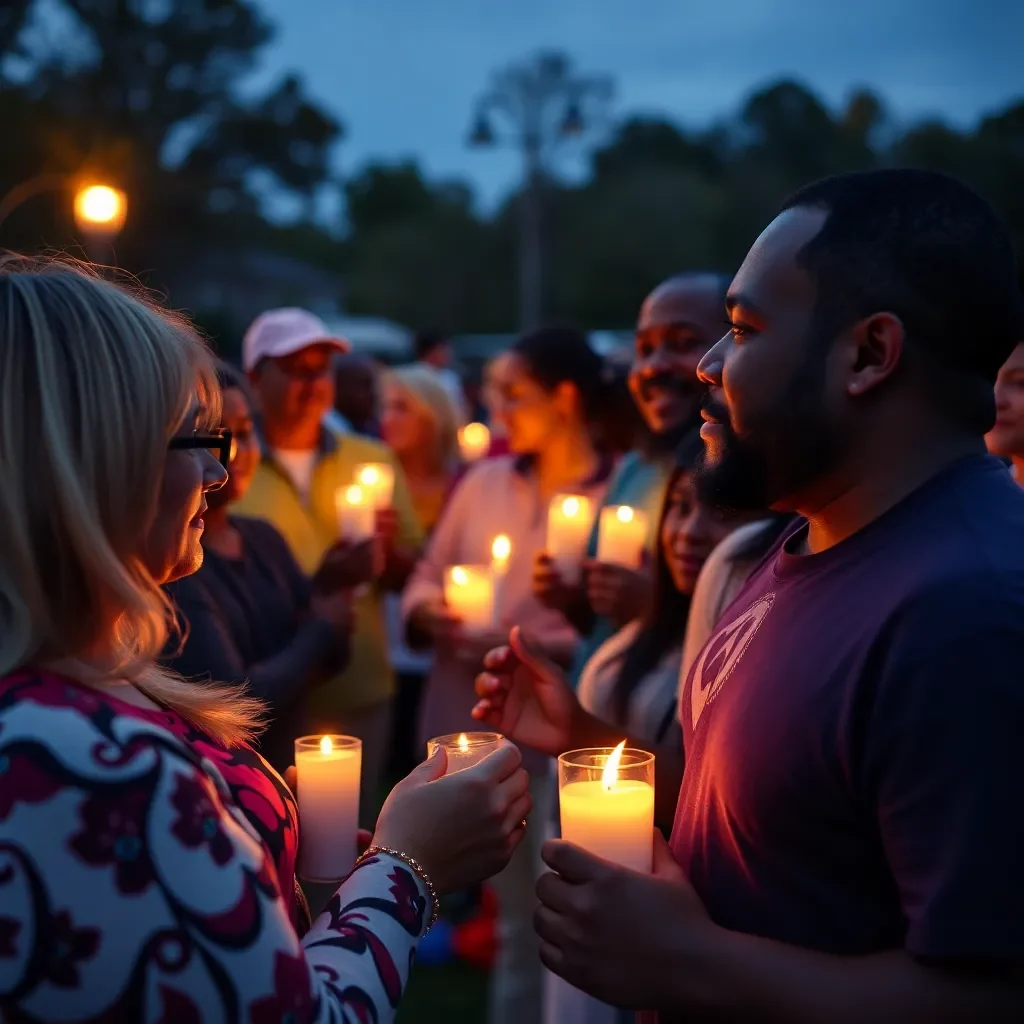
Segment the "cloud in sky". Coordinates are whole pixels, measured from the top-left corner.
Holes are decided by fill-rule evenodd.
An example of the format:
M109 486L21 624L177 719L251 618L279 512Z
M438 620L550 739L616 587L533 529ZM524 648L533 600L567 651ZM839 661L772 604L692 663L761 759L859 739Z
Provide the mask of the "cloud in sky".
M895 117L906 120L935 115L962 125L1024 93L1024 67L1019 48L1024 36L1024 4L1016 0L860 0L856 3L808 0L520 0L507 4L476 0L260 0L280 30L258 77L262 80L292 68L303 73L314 95L343 118L349 133L339 152L339 165L349 172L368 159L417 158L431 175L467 177L489 203L516 184L517 156L511 151L478 152L466 148L465 138L474 99L485 89L492 71L543 48L564 49L582 72L609 72L617 82L616 112L658 113L695 126L732 111L751 89L785 75L807 82L833 105L857 86L866 85L882 93Z

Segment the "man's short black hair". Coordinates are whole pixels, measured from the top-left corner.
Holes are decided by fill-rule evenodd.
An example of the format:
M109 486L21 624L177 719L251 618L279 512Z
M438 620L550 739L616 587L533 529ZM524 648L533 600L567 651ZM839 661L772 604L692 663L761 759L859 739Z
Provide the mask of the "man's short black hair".
M434 350L441 346L449 343L449 336L443 332L431 329L418 332L415 336L413 344L414 355L416 360L421 361L428 357Z
M830 335L873 313L885 311L900 316L911 348L923 354L955 416L987 430L994 419L993 385L999 368L1022 337L1022 305L1013 246L1007 228L990 205L962 182L937 172L907 169L886 169L833 176L801 188L781 208L820 207L829 213L821 230L802 250L797 260L817 282L817 327Z

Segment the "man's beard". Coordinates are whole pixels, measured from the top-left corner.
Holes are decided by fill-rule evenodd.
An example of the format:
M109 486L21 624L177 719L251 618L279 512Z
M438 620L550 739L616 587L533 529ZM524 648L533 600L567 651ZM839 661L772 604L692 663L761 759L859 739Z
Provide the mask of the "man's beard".
M791 383L773 410L741 437L733 429L727 409L706 396L703 404L721 425L721 441L709 450L707 441L695 469L696 486L702 501L720 508L732 510L792 510L791 499L835 464L843 447L839 433L824 409L823 387L826 349L811 348L806 365Z

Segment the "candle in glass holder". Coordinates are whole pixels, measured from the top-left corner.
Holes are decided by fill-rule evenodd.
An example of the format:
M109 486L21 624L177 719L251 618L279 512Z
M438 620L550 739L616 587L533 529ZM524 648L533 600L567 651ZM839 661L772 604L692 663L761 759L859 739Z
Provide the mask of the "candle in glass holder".
M478 565L460 565L450 567L446 570L444 582L444 595L446 603L451 612L460 618L465 628L471 630L483 630L492 627L494 619L494 588L491 567Z
M439 746L445 747L447 758L446 775L474 765L507 741L501 734L490 732L470 732L439 736L427 741L428 757L432 757Z
M295 759L301 838L298 867L300 877L316 882L335 882L347 876L354 866L356 855L361 765L361 739L347 736L330 735L301 737L295 740Z
M559 793L561 837L590 852L622 866L644 872L652 871L654 815L654 755L641 750L626 749L624 741L615 748L595 748L568 752L559 757Z
M490 432L487 426L478 422L472 422L460 428L458 432L458 441L461 457L466 462L475 462L487 455L491 443Z
M376 510L372 500L360 485L352 485L346 488L339 488L335 494L340 539L357 543L374 537Z
M600 516L597 558L599 562L610 565L618 565L631 569L640 569L643 563L643 552L647 536L647 518L645 514L628 506L622 505L602 508Z
M546 552L552 559L564 582L571 584L579 579L581 562L585 556L593 522L593 509L589 498L577 495L555 495L549 506L546 545Z
M361 487L375 510L390 508L392 504L395 478L394 469L389 463L368 463L355 466L355 483Z

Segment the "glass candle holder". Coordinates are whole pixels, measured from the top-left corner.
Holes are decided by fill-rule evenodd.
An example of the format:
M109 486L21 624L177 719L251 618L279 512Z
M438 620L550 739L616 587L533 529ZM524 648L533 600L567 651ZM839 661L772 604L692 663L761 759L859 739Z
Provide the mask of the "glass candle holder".
M445 748L447 756L447 775L474 765L507 741L501 734L493 732L465 732L444 735L433 738L428 741L428 757L432 757L439 746Z
M295 762L297 774L297 801L299 810L301 837L297 870L300 877L313 882L335 882L346 877L353 868L356 858L362 743L358 738L340 735L299 737L295 742Z
M562 754L558 759L559 804L562 838L619 865L647 873L652 870L654 815L654 754L638 749L627 749L621 744L617 747L579 749Z

